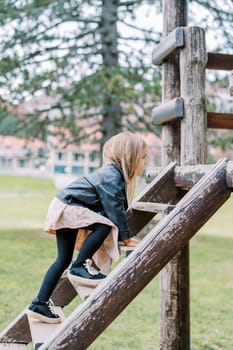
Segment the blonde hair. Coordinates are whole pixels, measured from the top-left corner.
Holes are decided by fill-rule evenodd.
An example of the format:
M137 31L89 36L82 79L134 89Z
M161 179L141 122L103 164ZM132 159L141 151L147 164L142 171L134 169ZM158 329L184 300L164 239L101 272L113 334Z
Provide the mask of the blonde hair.
M104 144L103 151L103 159L104 163L111 163L115 164L120 167L123 173L125 180L127 184L127 194L128 200L132 200L134 192L136 179L136 171L143 151L147 146L144 140L139 136L130 132L126 131L127 132L122 132L112 137Z

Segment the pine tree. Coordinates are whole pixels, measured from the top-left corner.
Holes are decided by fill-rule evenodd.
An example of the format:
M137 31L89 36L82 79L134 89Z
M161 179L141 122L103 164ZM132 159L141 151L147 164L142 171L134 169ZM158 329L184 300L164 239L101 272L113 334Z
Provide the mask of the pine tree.
M44 139L48 134L51 125L58 128L69 128L73 134L66 142L78 142L85 138L102 143L113 134L123 129L136 130L151 130L159 135L160 130L152 126L150 122L151 107L160 100L160 70L152 66L151 53L156 43L160 41L161 34L155 23L149 27L146 17L142 26L138 27L136 17L145 6L156 15L161 13L161 1L139 0L7 0L0 3L0 28L2 40L0 44L1 59L0 64L0 109L10 105L11 114L7 123L5 112L0 114L0 133L10 133L21 132L21 135L38 136ZM221 43L226 47L230 45L232 26L231 0L224 1L224 7L219 0L193 1L190 4L191 24L204 24L204 28L208 31L208 26L222 24L218 29L225 34ZM40 106L24 116L14 117L17 106L32 99L39 99L44 96L50 96L50 102ZM211 15L205 17L213 19L207 23L195 23L194 15L198 8Z

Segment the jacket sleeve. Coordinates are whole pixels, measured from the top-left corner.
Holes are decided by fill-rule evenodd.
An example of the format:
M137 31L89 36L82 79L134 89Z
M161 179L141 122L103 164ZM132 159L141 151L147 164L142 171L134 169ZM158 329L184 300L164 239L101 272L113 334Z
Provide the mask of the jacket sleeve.
M116 178L111 179L111 177L99 185L99 189L98 190L100 199L106 216L118 227L119 231L119 240L123 240L129 238L129 231L127 223L126 213L127 207L127 201L125 188L125 184L121 181Z

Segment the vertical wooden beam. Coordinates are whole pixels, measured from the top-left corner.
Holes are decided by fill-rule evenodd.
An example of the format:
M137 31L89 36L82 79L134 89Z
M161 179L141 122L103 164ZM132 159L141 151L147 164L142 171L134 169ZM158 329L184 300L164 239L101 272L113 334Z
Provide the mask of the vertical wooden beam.
M190 346L189 315L189 287L186 286L189 285L189 246L186 246L170 261L162 271L160 277L160 285L161 297L160 306L161 310L160 345L160 350L189 350ZM180 165L180 121L176 121L164 126L162 132L162 165L164 166L173 161ZM165 36L179 26L187 26L187 0L163 0L163 35ZM181 96L180 91L179 53L175 53L168 62L163 65L163 102L166 102L177 97Z
M181 123L181 165L189 165L202 164L206 163L207 145L206 136L207 138L207 119L205 99L205 67L206 61L205 34L203 29L196 27L186 27L184 31L185 48L180 53L180 67L181 95L184 100L184 117ZM180 273L178 281L185 298L184 300L178 300L181 310L180 317L183 319L179 326L183 328L181 331L181 338L178 348L183 350L190 349L190 299L189 292L190 288L189 277L189 257L188 246L183 251L183 273L184 279Z
M163 35L164 37L173 31L176 27L183 26L187 25L187 0L163 0ZM163 64L163 85L162 96L163 102L167 102L175 98L180 96L180 88L179 65L179 52L170 56L169 60ZM163 144L162 153L162 161L163 165L167 165L169 162L174 161L179 163L180 153L180 120L171 124L167 124L162 131L162 140Z
M205 33L203 29L198 27L191 27L184 30L185 40L185 48L181 51L180 56L181 94L184 100L184 112L185 116L181 122L181 165L187 165L204 164L206 161L207 145L206 147L207 125L205 97L205 62L206 58L205 41Z

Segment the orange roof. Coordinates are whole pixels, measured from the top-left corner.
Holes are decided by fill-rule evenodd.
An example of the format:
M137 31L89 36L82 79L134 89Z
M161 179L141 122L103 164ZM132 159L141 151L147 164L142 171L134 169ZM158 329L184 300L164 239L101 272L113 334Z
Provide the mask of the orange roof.
M13 136L0 136L0 149L9 148L13 149L11 150L16 150L24 148L28 148L32 150L36 150L42 147L45 147L45 143L43 141L36 139L32 140L28 140L20 138Z

